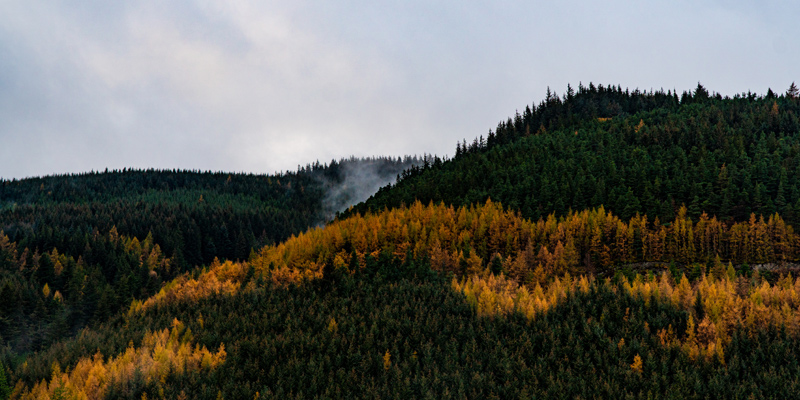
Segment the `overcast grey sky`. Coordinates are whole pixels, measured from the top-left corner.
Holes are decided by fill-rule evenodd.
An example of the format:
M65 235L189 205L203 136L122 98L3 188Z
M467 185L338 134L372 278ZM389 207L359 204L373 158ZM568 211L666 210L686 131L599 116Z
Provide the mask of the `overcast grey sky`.
M727 95L744 92L784 91L795 80L800 81L800 1L576 1L324 1L160 0L128 1L0 0L0 177L7 178L129 167L268 172L296 169L297 165L354 155L453 154L456 141L481 135L525 105L541 101L548 86L562 94L568 83L618 84L630 88L691 90L700 80L708 89Z

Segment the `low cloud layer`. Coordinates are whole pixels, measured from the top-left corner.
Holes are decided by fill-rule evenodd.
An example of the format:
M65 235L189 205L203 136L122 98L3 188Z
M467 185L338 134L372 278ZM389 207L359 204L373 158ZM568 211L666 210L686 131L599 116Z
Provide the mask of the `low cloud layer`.
M0 3L0 178L130 167L178 168L262 172L294 169L300 164L352 155L451 154L458 139L480 136L516 110L542 98L547 86L562 92L568 83L620 83L623 87L689 90L700 80L709 89L730 95L745 91L785 90L796 77L800 51L799 6L789 2L751 2L679 1L661 4L621 2L495 2L488 5L466 2L411 2L208 1L62 2L8 0Z

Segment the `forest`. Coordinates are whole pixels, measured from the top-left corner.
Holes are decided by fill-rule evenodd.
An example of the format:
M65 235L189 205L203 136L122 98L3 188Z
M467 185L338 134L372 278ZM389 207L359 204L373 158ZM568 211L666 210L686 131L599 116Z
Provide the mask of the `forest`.
M356 211L377 210L414 202L442 201L459 206L485 202L489 198L521 212L525 218L535 219L602 206L627 220L638 213L671 221L681 205L687 206L689 215L696 220L703 211L724 221L745 221L753 213L766 216L778 213L792 226L800 223L800 103L796 95L775 96L771 93L763 97L748 94L725 99L712 95L700 84L692 94L684 93L679 101L676 93L623 91L619 88L590 85L564 97L550 96L538 106L501 123L484 138L459 144L453 162L436 161L408 170L396 185L384 188L368 201L356 207Z
M530 398L792 398L800 387L800 236L793 228L800 220L800 97L794 83L786 92L722 97L699 85L690 92L641 91L591 84L558 95L548 90L544 100L505 120L483 137L457 143L455 157L350 158L273 175L191 171L123 170L0 181L0 399Z
M154 294L166 283L215 259L246 260L252 251L324 222L341 202L352 196L364 196L353 180L363 180L365 176L382 183L391 181L406 167L422 161L415 157L397 158L336 159L329 164L314 163L290 172L274 175L233 174L192 171L129 170L0 181L0 341L0 350L15 353L40 350L59 339L73 335L83 328L103 321L128 306L135 299L144 299Z

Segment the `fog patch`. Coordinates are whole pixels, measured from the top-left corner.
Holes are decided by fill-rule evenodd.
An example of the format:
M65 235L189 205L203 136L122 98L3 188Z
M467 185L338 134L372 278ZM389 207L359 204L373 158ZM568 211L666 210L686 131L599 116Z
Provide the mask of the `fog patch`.
M407 156L402 158L383 157L361 158L351 158L331 162L324 174L318 175L325 194L322 200L322 213L323 223L330 221L340 212L344 211L352 206L365 201L382 187L396 182L397 178L402 171L416 165L422 165L427 157Z

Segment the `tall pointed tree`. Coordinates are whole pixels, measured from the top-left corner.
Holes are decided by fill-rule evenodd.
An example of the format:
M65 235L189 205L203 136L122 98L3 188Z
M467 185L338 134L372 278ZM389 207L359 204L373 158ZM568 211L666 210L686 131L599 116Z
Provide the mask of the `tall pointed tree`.
M787 97L789 97L793 99L797 99L800 95L800 90L796 85L793 81L786 93Z
M11 393L11 389L8 384L6 376L4 364L0 363L0 400L4 400L8 399Z

